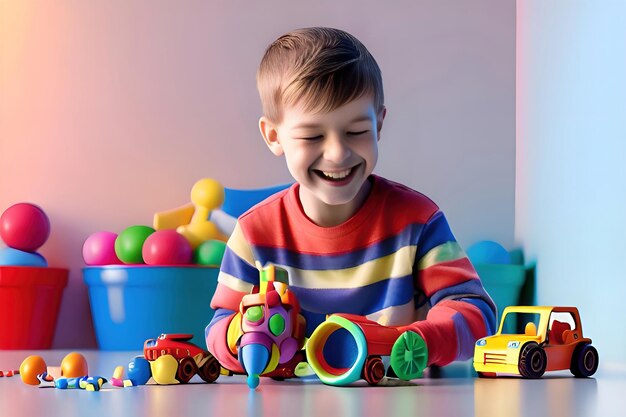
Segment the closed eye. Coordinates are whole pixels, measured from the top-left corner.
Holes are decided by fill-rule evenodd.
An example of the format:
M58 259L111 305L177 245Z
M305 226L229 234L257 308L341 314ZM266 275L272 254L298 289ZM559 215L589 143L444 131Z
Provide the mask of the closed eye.
M352 132L347 132L348 135L355 136L361 135L366 133L370 131L368 130L362 130L364 131Z
M318 136L305 137L301 137L298 139L305 140L310 140L308 141L317 140L323 138L323 136L321 135L316 135Z

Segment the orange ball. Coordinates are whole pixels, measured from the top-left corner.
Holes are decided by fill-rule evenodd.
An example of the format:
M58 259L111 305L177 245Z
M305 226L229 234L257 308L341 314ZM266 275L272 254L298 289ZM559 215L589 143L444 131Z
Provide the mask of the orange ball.
M31 355L25 359L20 366L20 375L23 382L30 385L39 385L40 381L37 379L37 375L47 372L47 366L44 360L41 356L35 355Z
M87 362L83 355L77 352L72 352L65 356L61 363L61 376L68 378L72 378L86 376L88 375L88 367Z

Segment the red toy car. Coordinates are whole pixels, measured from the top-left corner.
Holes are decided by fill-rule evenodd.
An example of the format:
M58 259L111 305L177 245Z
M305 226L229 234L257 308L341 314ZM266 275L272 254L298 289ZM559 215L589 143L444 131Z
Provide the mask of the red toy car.
M347 385L361 378L365 379L371 386L381 382L385 376L385 367L381 356L389 356L391 370L388 374L403 380L409 380L421 377L428 360L427 348L423 338L413 331L407 331L402 327L393 327L383 326L363 316L339 313L328 316L326 321L319 325L309 339L306 348L308 363L321 381L327 384L340 386ZM341 363L335 359L341 357Z
M186 383L197 373L202 379L208 383L212 383L219 377L221 370L221 366L215 357L209 352L190 342L193 336L192 334L162 334L156 339L148 339L144 344L144 356L147 360L152 361L163 355L172 355L179 363L176 378L180 383Z

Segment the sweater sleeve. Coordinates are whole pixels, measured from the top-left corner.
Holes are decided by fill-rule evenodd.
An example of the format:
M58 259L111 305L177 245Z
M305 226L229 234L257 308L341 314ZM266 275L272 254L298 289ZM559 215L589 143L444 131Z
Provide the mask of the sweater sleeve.
M229 326L238 311L241 300L245 295L250 293L259 282L258 271L254 264L254 257L238 222L227 244L218 277L218 284L211 302L211 308L215 309L215 314L205 330L205 337L208 351L214 355L223 367L233 372L242 373L242 368L237 357L236 350L231 339L229 342Z
M417 246L414 269L414 282L417 292L423 293L430 308L425 320L419 321L407 326L406 330L412 330L420 334L425 341L428 349L428 364L443 366L455 360L464 360L472 357L475 341L480 338L494 333L496 324L495 304L486 292L474 268L454 237L443 213L439 210L429 219L420 236Z

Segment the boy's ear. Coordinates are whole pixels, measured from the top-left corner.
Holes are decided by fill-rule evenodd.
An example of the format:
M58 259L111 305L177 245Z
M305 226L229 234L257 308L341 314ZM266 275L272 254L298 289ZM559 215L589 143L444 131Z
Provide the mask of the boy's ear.
M283 150L281 144L279 143L277 126L272 122L264 116L259 119L259 128L265 142L269 148L272 153L277 156L281 156L283 154Z
M379 112L377 116L377 132L378 140L380 140L380 134L383 124L384 119L386 115L387 110L385 106L383 106L381 110Z

